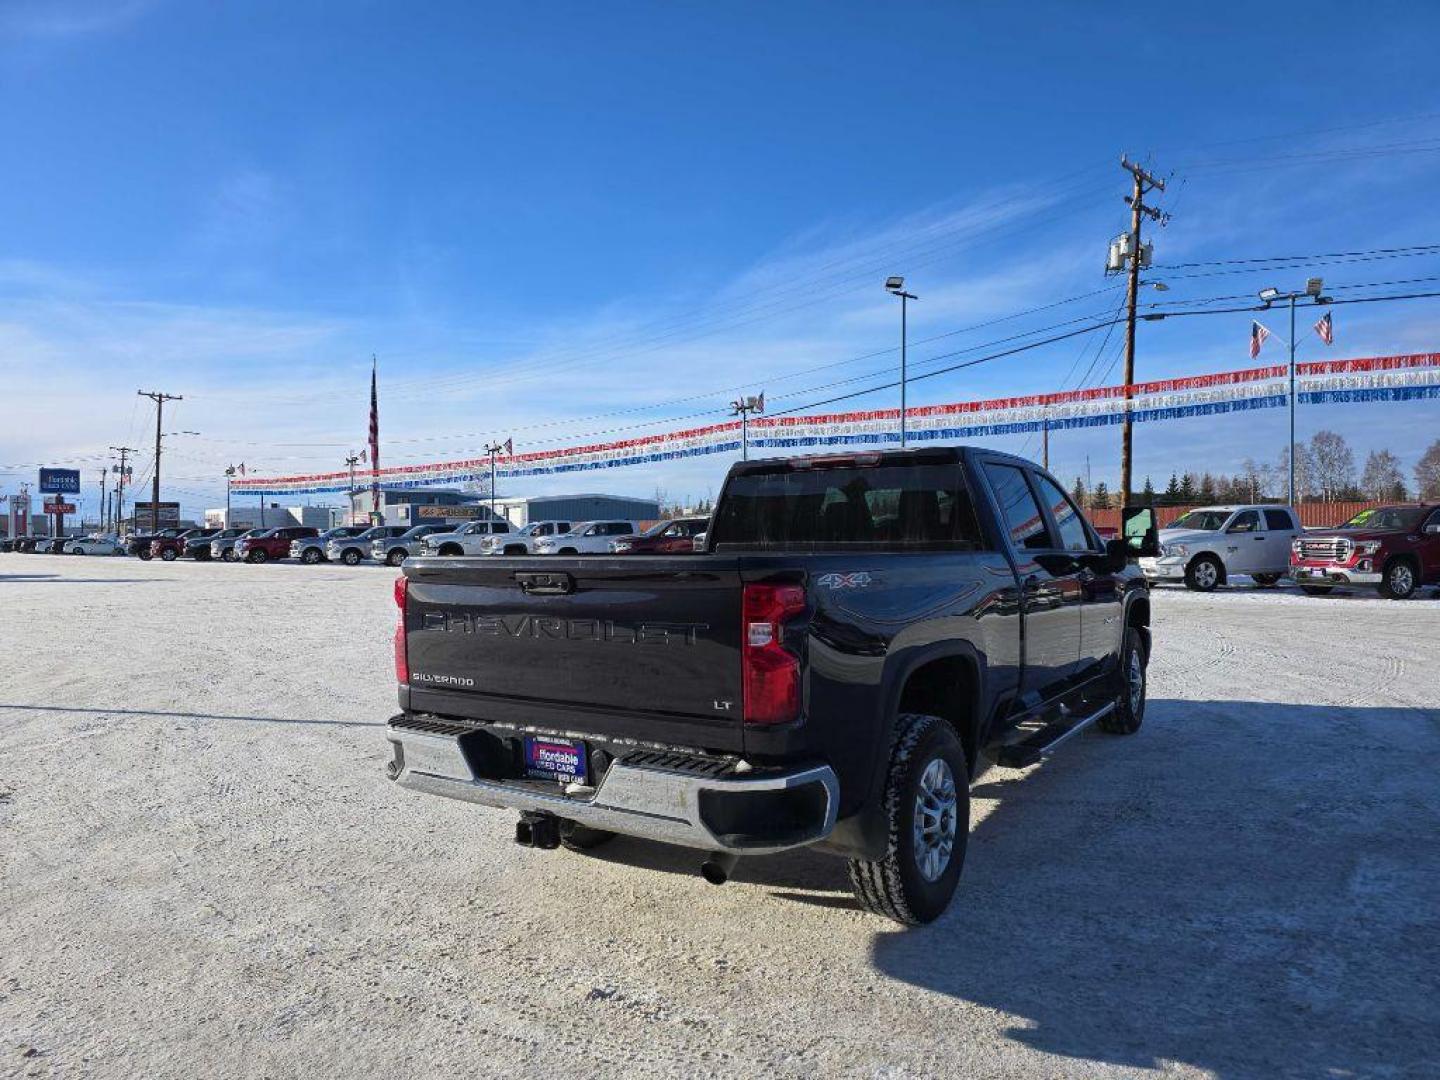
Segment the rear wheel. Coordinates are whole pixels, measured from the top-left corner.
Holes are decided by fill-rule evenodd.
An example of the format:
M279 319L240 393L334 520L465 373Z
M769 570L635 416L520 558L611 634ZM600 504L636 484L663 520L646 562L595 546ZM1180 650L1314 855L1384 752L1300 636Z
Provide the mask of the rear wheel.
M1223 576L1223 568L1217 559L1210 555L1202 555L1193 560L1186 569L1185 581L1187 586L1193 590L1203 592L1212 592L1220 583Z
M149 550L143 549L137 553L139 557L142 561L150 561L153 557L152 553Z
M1269 588L1275 586L1283 575L1273 573L1251 575L1256 587L1265 588Z
M1304 594L1312 596L1325 596L1330 594L1333 590L1333 586L1325 585L1303 584L1300 587Z
M1147 681L1147 660L1141 635L1135 627L1129 627L1126 631L1120 659L1121 687L1114 710L1096 721L1096 726L1102 731L1112 734L1128 735L1137 731L1143 720L1146 701Z
M306 564L318 564L322 559L322 554L318 548L310 547L304 550L301 557L301 561Z
M71 554L76 555L82 555L86 553L83 548L77 546L73 546L69 549Z
M848 866L855 895L868 910L907 925L929 923L945 911L956 889L964 861L969 825L968 766L964 751L953 729L941 718L921 714L903 714L897 718L897 732L882 800L889 834L886 854L879 860L851 859Z
M598 847L614 838L616 834L610 831L589 827L570 820L561 820L559 827L561 845L570 850L580 852L587 851Z
M1402 557L1392 561L1385 569L1380 586L1380 594L1388 599L1402 600L1409 599L1415 592L1418 586L1418 577L1414 564Z
M389 566L396 567L400 566L405 560L407 556L407 552L402 549L396 549L389 552L386 557L386 561Z

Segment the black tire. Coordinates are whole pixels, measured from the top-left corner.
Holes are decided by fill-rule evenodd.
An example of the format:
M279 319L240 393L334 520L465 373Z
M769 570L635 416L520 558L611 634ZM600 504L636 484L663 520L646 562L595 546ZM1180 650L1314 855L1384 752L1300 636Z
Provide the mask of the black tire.
M1114 711L1096 720L1096 727L1103 732L1120 735L1134 734L1142 725L1146 704L1148 659L1140 631L1134 627L1127 627L1120 657L1121 686Z
M463 556L464 552L463 548L456 545L446 545L440 549L438 553L440 556L451 557Z
M83 555L84 553L83 549L76 547L71 547L68 552L73 555Z
M571 548L564 548L559 551L558 554L565 555L577 555L578 553L577 549Z
M921 714L902 714L897 718L896 737L890 759L882 803L889 834L886 854L879 860L851 859L848 864L852 887L859 902L870 911L908 926L929 923L945 912L956 889L963 866L969 830L969 770L964 750L952 727L940 718ZM948 810L948 824L953 833L948 854L934 877L923 872L916 854L916 810L922 794L922 782L936 762L943 764L952 782L953 805ZM945 813L936 819L944 829Z
M362 553L356 549L346 549L341 556L341 561L348 566L356 566L362 559Z
M211 561L212 557L208 549L202 548L196 551L193 556L194 561Z
M408 554L404 549L396 548L387 553L386 560L387 565L394 567L399 567L406 559Z
M149 550L143 549L137 553L139 558L143 561L150 561L153 557L152 553Z
M248 552L246 558L247 562L253 564L261 564L267 562L268 556L266 551L262 549L256 549Z
M301 560L304 563L310 565L318 564L322 560L323 556L319 549L312 547L306 547L302 553Z
M167 548L162 551L161 557L163 561L174 561L177 557L177 552L173 549Z
M589 827L570 820L561 820L559 827L561 845L571 851L584 852L598 847L613 839L616 834L610 831Z
M221 560L225 562L231 562L235 561L235 556L233 548L227 548L222 551Z
M1186 568L1185 585L1192 590L1207 593L1213 591L1224 579L1224 570L1222 564L1213 555L1202 555L1195 558Z
M1252 578L1258 588L1270 588L1275 586L1281 578L1282 574L1268 573L1266 574L1258 574L1252 575Z
M1302 593L1311 596L1328 596L1332 591L1334 586L1326 585L1302 584L1300 586Z
M510 545L504 548L503 554L509 556L523 555L527 554L526 548L522 545Z
M1414 563L1406 557L1396 557L1385 568L1379 590L1383 597L1394 600L1406 600L1412 597L1419 587L1419 573Z

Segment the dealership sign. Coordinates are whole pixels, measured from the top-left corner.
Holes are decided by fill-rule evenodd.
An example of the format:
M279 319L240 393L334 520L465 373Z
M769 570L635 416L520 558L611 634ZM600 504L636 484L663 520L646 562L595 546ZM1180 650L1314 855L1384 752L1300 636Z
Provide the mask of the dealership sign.
M76 505L60 501L54 501L44 503L44 512L48 514L72 514L76 512Z
M40 468L39 473L39 490L43 493L66 494L78 494L80 490L80 475L79 470L47 468Z
M159 510L158 523L162 526L178 526L180 506L178 502L162 502L158 504ZM138 523L150 523L154 518L154 509L156 504L150 501L137 501L134 505L134 520Z

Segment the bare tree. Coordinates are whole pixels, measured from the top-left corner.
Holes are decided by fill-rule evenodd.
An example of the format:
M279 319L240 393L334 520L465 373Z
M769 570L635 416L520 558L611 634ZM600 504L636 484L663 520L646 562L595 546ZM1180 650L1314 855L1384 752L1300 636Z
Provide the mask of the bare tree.
M1414 470L1419 496L1424 499L1440 498L1440 439L1436 439L1422 455Z
M1371 451L1367 457L1360 483L1360 486L1367 498L1374 500L1401 499L1405 498L1405 487L1399 458L1389 450Z
M1295 463L1295 501L1300 502L1305 500L1317 491L1314 462L1309 447L1302 443L1296 446ZM1289 447L1284 447L1281 452L1275 472L1275 486L1288 498L1289 460Z
M1329 430L1323 430L1316 433L1309 442L1317 486L1326 502L1341 498L1346 489L1353 486L1355 471L1354 455L1343 436Z
M1268 493L1271 486L1273 471L1271 467L1247 457L1242 463L1241 471L1234 479L1235 487L1244 491L1244 498L1251 502L1258 502L1260 498Z

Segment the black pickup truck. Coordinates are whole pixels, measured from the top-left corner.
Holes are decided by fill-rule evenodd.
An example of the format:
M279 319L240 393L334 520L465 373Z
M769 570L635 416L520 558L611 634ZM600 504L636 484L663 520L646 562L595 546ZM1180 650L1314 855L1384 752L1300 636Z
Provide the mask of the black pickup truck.
M1028 766L1089 724L1116 734L1134 733L1143 721L1149 641L1149 593L1122 540L1102 541L1052 476L1021 458L974 448L929 449L745 462L730 469L702 553L669 556L425 558L408 560L396 585L395 663L402 712L389 721L390 777L407 789L521 811L516 839L529 847L587 849L620 832L699 849L705 878L723 883L739 856L811 845L848 857L853 888L865 907L906 924L929 922L945 909L958 883L968 837L969 783L987 761Z

